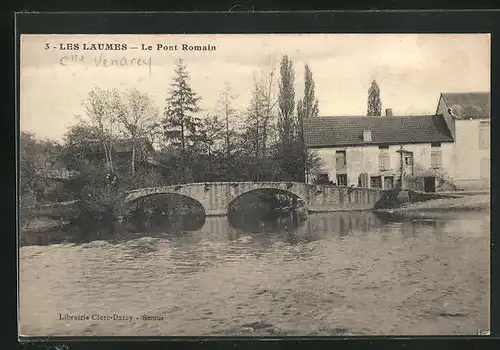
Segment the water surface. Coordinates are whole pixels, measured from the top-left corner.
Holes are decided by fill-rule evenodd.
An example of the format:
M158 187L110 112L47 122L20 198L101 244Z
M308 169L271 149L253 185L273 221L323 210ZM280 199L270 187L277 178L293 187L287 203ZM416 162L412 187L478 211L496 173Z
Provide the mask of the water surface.
M408 218L368 212L311 214L300 226L271 223L263 231L232 227L226 217L206 219L201 229L181 234L166 234L159 238L144 237L117 243L98 241L82 244L63 244L21 247L20 257L20 322L22 335L100 335L183 336L214 335L218 336L257 335L299 336L310 335L381 335L476 334L479 329L489 329L489 264L490 220L488 212L441 213L417 213ZM133 320L61 320L60 315L131 315ZM143 314L164 319L143 320Z

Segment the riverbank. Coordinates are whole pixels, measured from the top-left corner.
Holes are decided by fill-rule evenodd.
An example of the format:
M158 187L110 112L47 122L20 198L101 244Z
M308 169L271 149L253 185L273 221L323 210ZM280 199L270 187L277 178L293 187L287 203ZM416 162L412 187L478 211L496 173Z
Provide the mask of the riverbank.
M66 237L66 230L70 225L70 221L49 219L50 218L39 217L41 218L31 218L21 223L19 235L20 240L19 241L21 246L39 244L47 244L61 242L72 238L70 237Z
M32 218L21 224L21 230L24 234L35 233L49 232L62 229L69 225L70 223L69 221L61 220L57 220L41 217L39 218Z
M400 212L413 211L467 211L486 210L490 208L490 193L469 194L461 196L459 192L448 195L453 195L452 197L446 198L433 199L425 201L403 204L398 207L389 209L378 209L378 211Z

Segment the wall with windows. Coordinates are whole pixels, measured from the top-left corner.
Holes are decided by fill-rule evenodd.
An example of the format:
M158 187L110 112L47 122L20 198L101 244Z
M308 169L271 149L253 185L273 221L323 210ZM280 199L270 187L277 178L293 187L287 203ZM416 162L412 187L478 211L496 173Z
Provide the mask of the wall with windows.
M340 185L354 186L389 189L395 187L400 178L401 170L401 145L370 145L368 146L361 146L338 148L324 148L315 150L323 161L325 173L323 177L328 176L329 180ZM454 168L453 143L428 144L402 144L404 150L403 155L403 168L406 176L422 177L427 176L436 176L447 173Z
M464 189L488 188L490 181L490 120L474 119L476 120L456 120L455 125L456 141L454 147L454 165L452 171L452 176L456 184Z
M456 185L465 190L483 189L489 188L490 182L490 119L459 119L455 120L449 113L446 104L441 96L436 113L444 116L450 130L454 136L455 141L452 159L452 166L447 170Z

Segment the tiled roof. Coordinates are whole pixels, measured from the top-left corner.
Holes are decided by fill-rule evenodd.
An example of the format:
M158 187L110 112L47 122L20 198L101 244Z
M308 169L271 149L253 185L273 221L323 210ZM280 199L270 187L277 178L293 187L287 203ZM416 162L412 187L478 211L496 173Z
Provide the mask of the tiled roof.
M469 92L467 93L441 93L444 99L448 108L452 108L454 114L461 118L473 119L478 118L490 118L490 93L486 92Z
M453 142L453 138L445 122L444 118L440 115L429 115L425 116L390 116L334 117L318 117L304 122L304 139L307 147L326 147L345 146L368 145L383 145L398 144L444 142ZM371 142L363 142L363 136L364 131L371 131Z
M115 152L119 153L123 153L132 152L132 141L130 140L119 140L113 144L113 148ZM151 146L149 142L146 138L138 138L136 141L136 148L139 149L144 147L145 148L150 148Z
M128 139L124 140L116 140L112 145L114 152L119 153L128 153L132 152L132 141ZM136 141L136 151L140 149L151 149L152 147L149 141L145 138L140 137ZM101 141L95 140L97 141L92 141L90 146L93 148L93 153L104 153Z

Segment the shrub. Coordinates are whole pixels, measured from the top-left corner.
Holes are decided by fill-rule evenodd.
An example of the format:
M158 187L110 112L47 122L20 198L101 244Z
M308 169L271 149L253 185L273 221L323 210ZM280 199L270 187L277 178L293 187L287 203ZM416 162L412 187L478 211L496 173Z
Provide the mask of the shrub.
M82 186L78 194L80 215L79 213L78 223L81 229L86 233L90 233L98 227L112 233L114 232L115 223L120 221L128 216L130 211L123 199L124 193L124 189L120 187L118 178L113 181L104 167L95 167L79 175Z

